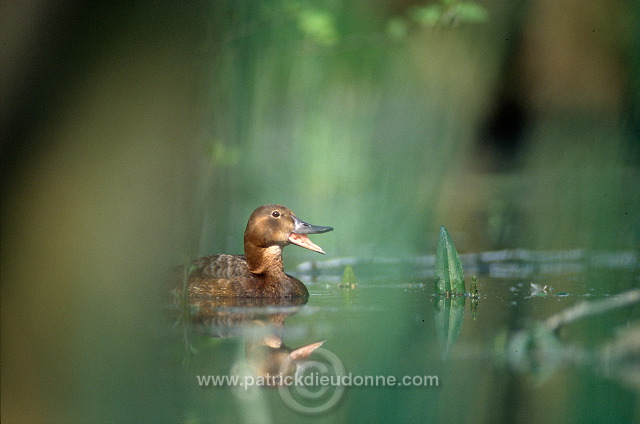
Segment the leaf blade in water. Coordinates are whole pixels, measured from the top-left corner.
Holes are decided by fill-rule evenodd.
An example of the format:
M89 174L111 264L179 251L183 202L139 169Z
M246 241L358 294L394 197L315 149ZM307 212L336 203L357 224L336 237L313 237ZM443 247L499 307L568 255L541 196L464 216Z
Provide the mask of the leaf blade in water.
M461 294L465 292L464 276L461 262L457 251L446 228L441 225L436 252L435 287L436 295L457 294Z

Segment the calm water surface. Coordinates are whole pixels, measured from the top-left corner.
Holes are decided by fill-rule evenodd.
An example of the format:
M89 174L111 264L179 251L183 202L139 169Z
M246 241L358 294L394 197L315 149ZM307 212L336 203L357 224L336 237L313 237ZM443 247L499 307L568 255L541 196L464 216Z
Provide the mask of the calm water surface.
M640 373L640 308L637 303L616 307L561 327L557 332L538 331L545 320L582 302L618 301L615 295L638 286L638 268L636 255L622 252L604 260L581 252L565 252L563 256L524 260L504 257L464 258L466 269L478 270L479 298L437 299L433 294L431 257L405 261L360 262L352 260L300 265L296 273L308 286L311 296L305 305L190 305L176 325L175 356L181 379L179 386L186 407L176 418L186 422L401 422L406 420L428 422L632 422L639 419L638 400ZM239 376L242 384L276 369L292 376L326 375L329 380L339 374L346 386L279 387L231 387L228 381L221 387L204 386L197 376ZM297 348L324 340L324 344L293 365L285 359ZM346 263L352 263L359 283L353 288L338 287ZM615 278L606 292L590 287L591 278Z

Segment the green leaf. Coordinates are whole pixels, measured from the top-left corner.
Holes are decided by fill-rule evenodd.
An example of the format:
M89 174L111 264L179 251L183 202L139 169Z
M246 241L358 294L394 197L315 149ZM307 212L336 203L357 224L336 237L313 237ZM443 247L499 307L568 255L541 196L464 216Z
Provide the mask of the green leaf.
M488 12L485 7L477 3L473 2L462 2L453 6L453 11L455 15L460 21L467 22L478 22L476 23L486 22L488 18Z
M414 21L423 26L427 27L434 26L439 23L443 13L443 6L436 4L432 5L421 7L413 9L411 13L411 17Z
M477 279L476 275L473 275L472 277L471 286L469 292L470 296L474 298L476 298L479 296Z
M440 296L450 294L461 294L465 292L464 276L461 261L453 243L446 229L443 225L440 229L436 253L435 282L436 295Z
M345 268L340 286L342 288L355 288L357 285L357 281L354 270L353 269L351 265L347 265Z
M337 43L339 37L334 18L329 12L315 9L306 9L301 11L298 17L298 26L305 35L319 44L329 47Z

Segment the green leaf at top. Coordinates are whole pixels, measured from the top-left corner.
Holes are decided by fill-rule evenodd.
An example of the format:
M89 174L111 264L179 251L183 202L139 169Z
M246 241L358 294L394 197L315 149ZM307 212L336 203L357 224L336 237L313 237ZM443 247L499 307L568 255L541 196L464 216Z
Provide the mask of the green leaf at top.
M461 261L453 243L445 227L441 225L436 252L435 285L436 295L457 294L461 294L465 292L464 276Z
M424 27L428 27L435 26L440 20L444 11L443 7L438 4L433 4L428 6L420 7L413 9L411 13L411 18L420 25Z
M488 21L488 12L486 8L480 4L473 2L461 2L453 6L454 13L461 21L466 22L473 22L480 23Z

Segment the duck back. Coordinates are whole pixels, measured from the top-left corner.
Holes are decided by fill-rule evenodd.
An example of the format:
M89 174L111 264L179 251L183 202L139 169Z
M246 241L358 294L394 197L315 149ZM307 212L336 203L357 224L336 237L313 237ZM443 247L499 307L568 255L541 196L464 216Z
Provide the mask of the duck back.
M304 284L297 279L282 272L273 274L269 273L257 274L250 272L244 255L234 255L221 254L206 256L192 261L188 279L189 294L193 296L239 297L247 298L266 297L293 297L308 296L308 292Z

